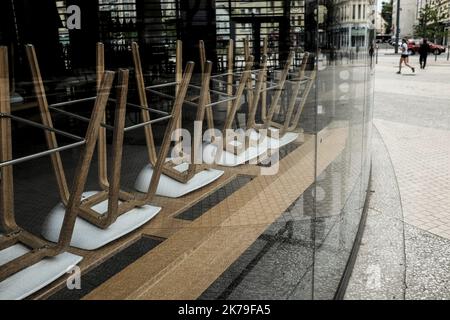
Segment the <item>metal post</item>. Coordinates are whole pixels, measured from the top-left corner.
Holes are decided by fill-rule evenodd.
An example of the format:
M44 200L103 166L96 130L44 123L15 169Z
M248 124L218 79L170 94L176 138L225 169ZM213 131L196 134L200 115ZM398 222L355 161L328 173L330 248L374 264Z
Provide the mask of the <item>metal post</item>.
M378 64L378 57L379 51L379 47L380 46L376 45L376 64Z
M396 27L395 44L395 51L396 55L398 53L400 36L400 9L401 11L400 4L400 0L397 0L397 4L396 21Z

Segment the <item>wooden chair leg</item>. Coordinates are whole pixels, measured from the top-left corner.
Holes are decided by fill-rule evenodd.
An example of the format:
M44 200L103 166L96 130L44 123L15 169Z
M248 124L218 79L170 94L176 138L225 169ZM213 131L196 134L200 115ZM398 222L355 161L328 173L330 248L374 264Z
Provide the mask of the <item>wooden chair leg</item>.
M232 108L229 113L226 119L224 127L222 133L223 138L225 143L223 145L225 151L228 147L228 141L229 143L228 136L229 130L232 129L234 119L239 108L241 103L241 98L247 85L247 81L250 76L254 61L254 57L250 56L248 61L247 61L245 69L240 79L238 87L236 93Z
M34 88L40 111L41 119L45 126L53 128L53 123L49 109L41 74L35 50L33 45L27 45L26 48L27 55L29 62L32 76ZM64 204L68 204L69 194L69 190L60 154L58 152L51 155L52 166L56 177L59 192L61 200ZM46 131L45 136L47 143L47 148L52 149L57 148L58 144L57 143L55 132Z
M269 129L270 128L270 124L272 120L276 110L283 90L287 79L292 62L294 53L295 52L291 51L282 73L279 81L273 98L266 118L265 121L265 129Z
M207 62L206 56L206 52L205 45L203 40L200 40L199 43L200 57L200 61L202 72L202 76L206 75L205 74L204 66L206 65L206 60ZM213 130L214 130L214 120L213 111L211 107L207 107L209 108L206 108L206 114L208 129ZM209 104L211 103L211 99L210 94L207 101L208 105Z
M225 130L227 130L231 129L233 124L234 118L236 115L237 111L240 107L241 101L240 101L246 87L248 78L250 77L250 73L253 66L254 61L254 57L250 56L248 61L247 61L245 69L239 81L239 85L233 101L233 105L229 115L228 116L225 122L224 129L223 128L225 134Z
M118 75L117 100L115 116L112 150L113 154L111 182L109 190L108 209L107 216L106 214L104 225L109 226L113 224L118 219L118 214L119 200L122 162L125 121L129 79L129 71L121 68Z
M227 92L228 96L232 96L233 94L233 80L234 60L234 42L231 38L229 41L227 56L227 74L228 72L227 79ZM232 101L227 102L227 117L232 107Z
M138 44L134 42L132 45L133 58L135 69L137 86L141 107L148 108L145 85L143 75ZM151 125L149 125L144 127L148 152L151 165L155 166L158 158L156 152L156 148L153 136L153 131ZM189 179L187 175L179 172L171 167L169 163L165 163L163 167L163 173L168 176L182 183L186 183ZM181 41L178 41L177 46L177 55L179 56L180 60L177 60L177 69L181 68L181 56L182 45ZM142 110L142 117L144 122L150 121L150 113L146 110ZM181 81L178 74L177 76L176 95L178 95L182 79L182 70L181 72ZM180 128L182 115L180 113L180 118L177 125L177 129Z
M0 192L0 224L6 233L17 231L19 227L17 226L14 215L13 175L13 170L12 166L1 167ZM10 96L9 79L8 56L8 48L3 46L0 49L0 113L5 114L10 114ZM12 156L11 133L11 118L1 116L0 121L0 162L11 160Z
M135 74L139 99L141 107L148 109L149 107L147 99L142 67L138 43L132 42L132 49L133 59L135 70ZM149 125L144 127L145 136L146 140L147 150L150 163L154 166L157 160L157 156L153 133L152 127L153 126ZM148 110L142 109L141 112L142 121L147 122L151 120L150 113Z
M315 83L316 75L316 71L314 70L311 75L306 88L302 95L300 106L298 108L290 127L286 130L288 131L292 131L296 130L299 124L301 115L302 115L305 106L309 95Z
M110 183L110 187L105 191L96 194L83 201L78 211L78 215L101 229L105 229L111 226L117 219L121 215L142 204L135 200L135 196L128 193L124 199L122 195L124 192L120 188L124 133L128 90L129 76L129 70L121 69L118 73L118 82L117 86L115 118L112 147L113 156ZM106 214L100 214L92 209L92 207L106 200L108 200L108 208ZM119 200L123 201L119 206Z
M267 115L267 80L268 78L267 73L266 71L263 86L263 91L261 100L262 105L261 110L261 117L264 123ZM268 56L268 38L266 37L264 37L263 52L263 56Z
M292 91L291 95L289 99L289 103L287 111L286 118L284 122L283 127L280 131L280 135L282 136L288 129L291 125L292 118L294 113L295 107L297 100L298 95L300 91L302 85L302 81L304 77L308 59L309 55L308 53L305 53L303 57L301 67L300 67L297 79L295 79L297 82L294 87Z
M0 239L0 251L4 250L18 243L19 239L18 239L19 237L15 235L20 231L18 230L17 229L16 234L12 233L5 235L7 236L2 236Z
M200 98L198 104L197 112L196 117L196 122L202 125L205 117L205 113L207 108L206 106L208 103L210 95L209 95L212 67L212 61L206 61L205 66L201 69L203 69L203 75L201 87ZM195 174L198 167L198 160L196 157L202 143L202 135L194 135L194 138L192 139L191 154L191 162L188 171L188 175L192 177ZM198 128L200 132L203 132L202 128Z
M175 80L177 84L176 86L176 90L175 94L177 95L179 91L181 82L183 77L183 44L181 40L177 40L176 47L176 67ZM183 128L182 117L182 110L180 116L178 123L177 124L177 130L181 130ZM181 142L181 133L180 135L179 133L175 135L175 142L177 143Z
M253 104L253 81L252 76L248 77L246 82L247 86L247 91L246 89L247 95L247 100L248 106L254 105ZM250 46L250 42L248 37L247 36L244 40L244 57L245 61L249 61L251 54Z
M253 103L249 109L248 119L246 128L249 129L253 128L256 124L256 114L258 107L259 102L262 95L262 91L264 86L264 79L268 76L266 75L267 71L267 55L264 55L262 59L261 69L259 72L256 84L254 91L254 98Z
M0 282L8 278L18 272L36 263L49 256L49 249L36 249L15 259L5 264L0 267Z
M98 138L99 131L111 89L115 73L108 71L103 75L101 84L94 107L86 135L86 143L81 153L74 175L76 178L71 189L68 205L66 207L66 212L60 233L59 239L57 244L54 248L54 253L56 254L66 250L70 245L77 216L77 212L81 203L81 199L86 183L89 171L90 164L93 156Z
M158 187L163 167L166 161L166 157L170 149L171 137L173 133L176 128L181 114L181 110L187 93L188 88L192 75L194 67L194 62L188 62L186 66L185 72L182 80L180 86L179 91L176 97L173 109L172 110L172 116L166 129L162 145L159 152L158 159L154 167L153 172L152 178L150 183L148 191L145 197L145 201L148 203L152 201L156 193L157 187Z
M108 190L109 187L107 162L107 133L106 128L102 127L99 130L97 149L98 155L98 179L100 187L104 190ZM101 83L102 77L105 71L105 65L104 44L99 42L96 46L96 69L97 91L100 90ZM106 123L106 112L104 112L102 121Z
M0 243L2 250L10 247L18 243L22 244L31 249L31 251L7 263L0 266L0 282L20 271L34 264L47 257L53 256L53 252L50 246L43 240L24 231L21 231L7 238L6 240Z

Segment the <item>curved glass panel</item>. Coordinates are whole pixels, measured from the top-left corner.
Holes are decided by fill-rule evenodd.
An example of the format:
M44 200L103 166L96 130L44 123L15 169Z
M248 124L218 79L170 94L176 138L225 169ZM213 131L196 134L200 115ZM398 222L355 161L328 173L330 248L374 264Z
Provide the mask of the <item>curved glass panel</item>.
M100 147L90 163L86 191L97 190L109 195L116 191L108 185L120 177L120 193L113 193L124 203L148 194L145 205L155 208L153 216L93 250L77 250L82 257L81 272L90 286L75 295L63 290L53 297L176 299L333 299L340 288L361 220L371 169L371 149L374 63L373 56L375 5L371 0L240 1L236 0L49 0L41 1L23 0L0 2L0 45L8 47L10 96L12 111L24 118L40 122L43 111L42 93L29 72L37 70L23 46L26 42L34 45L54 127L74 135L85 136L103 69L108 70L128 69L130 73L125 118L116 108L121 88L116 79L106 111ZM14 177L15 216L18 225L41 239L55 210L63 213L64 176L55 177L55 161L40 157L37 161L17 165ZM2 136L2 143L12 143L15 157L47 150L48 138L35 127L26 129L13 125L11 142ZM73 175L81 149L60 154L68 190L80 178ZM58 276L56 281L32 295L45 299L63 286L65 279ZM156 160L170 158L164 166L158 186L148 189L153 174L159 168ZM181 127L182 140L170 132L171 120L179 115L181 120L172 128ZM182 86L183 70L189 71L190 61L195 63L189 85ZM3 213L0 217L0 233L10 233ZM78 7L83 17L77 26L76 11L66 11L73 4ZM76 216L86 224L95 224L88 214ZM186 94L178 106L175 102L185 88ZM124 135L123 146L118 139L120 129ZM60 146L68 142L62 138L57 138ZM96 230L103 237L107 228ZM139 202L133 209L146 207ZM200 162L195 156L199 148Z

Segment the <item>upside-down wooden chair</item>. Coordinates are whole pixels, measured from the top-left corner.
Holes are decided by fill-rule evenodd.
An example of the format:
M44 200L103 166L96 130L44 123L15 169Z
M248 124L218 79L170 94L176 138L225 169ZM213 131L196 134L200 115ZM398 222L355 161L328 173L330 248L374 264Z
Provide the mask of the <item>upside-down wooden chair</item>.
M261 52L261 59L258 70L253 70L253 72L257 74L254 81L253 77L249 77L247 81L246 93L247 103L249 107L248 113L251 113L254 105L261 102L261 119L264 121L267 113L267 93L268 89L267 85L268 77L268 38L264 36ZM226 78L227 76L226 84L227 92L230 96L233 92L233 86L237 86L233 83L234 81L233 74L237 72L234 68L235 65L234 60L234 42L231 38L227 47L227 57ZM251 55L250 41L247 36L244 40L244 44L243 55L244 61L248 61ZM215 81L224 82L213 77L213 82ZM231 109L231 101L228 104L228 109ZM259 84L261 85L260 90L257 90ZM254 98L258 100L255 104ZM263 75L263 79L259 77ZM260 97L256 96L260 93Z
M233 101L228 102L227 115L222 131L221 139L214 144L206 145L204 155L206 161L210 162L214 156L216 164L224 166L236 166L253 160L264 154L268 151L268 142L266 138L257 139L259 136L257 132L242 128L233 131L233 126L237 113L240 109L242 104L240 98L245 90L245 95L248 107L248 111L254 117L261 97L266 102L264 94L267 80L267 55L264 54L258 70L252 70L254 57L250 53L250 48L248 39L244 39L244 58L246 62L243 72L234 70L234 44L233 40L229 40L227 63L228 61L227 72L224 74L215 75L212 80L213 83L225 84L227 93L228 94L232 93L235 87L239 98ZM200 44L200 51L201 63L205 58L205 50L202 41ZM267 52L267 40L264 45L263 52ZM253 73L257 73L256 80L256 84L254 84ZM240 80L235 78L241 74ZM223 76L227 80L220 80ZM221 147L216 148L217 144Z
M233 130L233 126L236 115L242 104L241 99L247 89L247 98L253 81L251 75L254 59L252 55L248 55L243 71L235 74L233 70L234 62L234 42L230 39L227 51L227 74L213 76L215 78L225 76L226 80L220 82L225 84L225 92L211 88L210 83L213 78L206 70L208 63L206 56L206 50L204 41L199 40L199 50L200 62L202 66L202 81L201 92L199 98L199 108L196 120L197 123L203 123L206 114L207 125L208 129L214 128L214 130L209 130L208 135L205 137L206 143L203 144L203 162L207 165L217 165L221 167L231 167L240 165L257 157L266 151L258 146L252 146L249 148L237 148L238 140L239 135L230 134ZM212 108L224 104L225 102L227 106L227 115L221 130L215 129L215 125L214 114ZM226 99L212 102L212 94L226 97ZM210 77L210 81L205 81L206 76Z
M259 66L259 70L253 70L258 73L256 84L253 86L254 80L251 76L247 81L247 86L246 95L250 114L250 110L254 104L254 97L257 97L259 102L261 98L261 116L264 120L267 107L267 67L268 45L268 37L263 37L263 45L261 49L261 60ZM232 92L234 66L234 41L230 38L227 52L227 63L228 61L227 70L228 77L227 80L227 90ZM244 40L244 61L248 61L251 55L250 41L247 36ZM262 86L258 93L256 89L258 84L258 80ZM262 71L264 78L260 79L259 75ZM258 94L262 95L259 97L255 96Z
M246 126L246 132L241 131L241 136L236 141L232 141L231 149L235 155L241 154L249 147L260 146L259 150L264 150L265 145L270 150L278 149L297 140L300 134L298 127L299 121L309 94L314 83L315 75L314 70L309 77L305 76L309 53L304 54L299 70L293 76L291 71L294 54L294 51L291 50L283 69L280 74L279 79L268 82L268 41L266 37L263 42L262 53L262 57L259 69L253 72L258 72L254 86L252 77L248 77L247 82L246 90L248 105L248 116ZM280 123L275 120L275 114L280 111L282 95L289 92L289 97L285 100L287 103L284 121ZM250 55L250 47L248 37L244 41L244 56L246 60ZM256 123L256 116L259 109L260 109L262 124ZM232 136L225 136L228 141L233 139L237 135L233 132L229 131ZM228 77L227 84L228 88L233 86L233 80ZM235 51L230 47L234 44L230 41L228 61L230 61L230 52ZM268 93L271 93L270 106L267 107ZM228 76L234 72L231 67L227 72ZM300 96L300 91L304 84L305 88ZM292 86L287 90L287 85ZM227 146L230 146L230 142L227 142Z
M270 105L264 118L262 116L263 124L256 123L256 110L258 106L257 102L254 104L249 116L247 127L255 130L258 134L262 134L263 137L268 136L271 150L278 149L299 139L298 124L308 96L313 84L315 76L314 70L309 78L305 76L309 53L304 54L301 65L297 73L293 77L289 78L292 75L290 71L294 52L291 51L287 61L280 75L280 78L274 87L269 88L266 92L274 91ZM280 109L280 101L283 93L289 93L287 103L284 121L281 123L274 120L274 116ZM302 94L298 96L304 83L306 87ZM291 90L287 90L288 83L291 87Z
M225 83L226 91L227 95L232 97L228 99L227 115L222 129L220 137L211 137L211 142L208 142L203 145L203 160L208 164L216 164L220 166L231 167L238 166L250 161L265 153L267 149L264 141L257 144L250 145L245 143L245 134L240 130L234 130L233 126L238 111L241 107L242 103L241 99L246 92L247 97L247 101L251 107L254 102L252 71L254 62L254 58L251 54L246 55L246 62L243 72L235 72L233 69L234 61L233 50L233 41L230 40L228 48L228 62L227 73L214 76L211 83ZM207 103L207 110L218 103L210 103L211 99L211 92L216 92L218 91L209 89L203 93L207 95L206 99ZM203 64L206 58L204 44L200 42L200 60ZM227 80L221 81L219 77L225 77ZM236 80L235 76L238 76Z
M286 91L289 95L288 104L284 121L278 123L274 118L274 114L270 112L264 124L264 128L268 130L269 136L273 136L275 132L279 141L279 147L283 146L297 139L299 134L298 128L300 119L316 77L316 70L311 71L310 75L306 77L306 69L310 55L306 51L303 56L301 64L297 74L293 75L293 77L287 81L291 86L291 91ZM304 85L304 91L301 90Z
M298 125L309 93L314 83L315 75L314 70L309 77L305 76L309 53L304 54L299 70L292 76L291 70L294 51L291 51L284 67L280 74L278 81L268 82L268 68L267 64L268 44L267 38L265 38L263 44L262 53L262 57L255 85L247 85L247 92L249 104L248 117L246 126L245 143L241 143L239 147L235 151L235 153L242 152L242 146L248 146L261 144L268 137L267 143L270 150L278 149L283 146L298 140L300 134L298 129ZM284 121L282 123L278 122L274 119L276 114L280 111L280 102L283 94L289 92L289 96L286 100L287 104ZM247 58L250 53L250 47L248 37L244 41L244 54ZM260 109L262 124L256 123L256 116L259 109ZM267 93L271 93L271 100L269 108L267 108ZM299 92L304 84L305 88L300 96ZM287 90L289 85L291 90ZM252 79L247 80L251 83Z
M182 161L175 161L171 158L163 164L161 180L157 190L157 194L168 197L177 198L199 189L219 179L224 173L224 171L204 166L195 159L195 152L192 150L198 150L198 142L195 142L195 137L191 141L191 151L190 158ZM159 94L155 89L160 88L161 85L146 87L145 84L138 44L133 42L132 47L133 58L135 69L136 81L140 104L142 106L141 115L143 121L150 121L150 117L149 106L147 98L147 90L152 93ZM140 173L135 184L135 188L139 191L145 191L154 173L155 161L155 143L153 135L151 133L151 127L146 127L146 141L149 159L149 163ZM188 104L197 107L196 121L203 123L206 114L209 129L213 129L213 119L212 112L210 108L201 109L202 102L184 101ZM182 42L178 40L177 45L176 70L180 69L182 65ZM179 96L179 75L177 70L176 81L163 86L176 86L175 98ZM210 78L211 68L205 61L202 67L206 76ZM204 91L208 89L204 80L200 87L191 85L196 88L200 88L200 98ZM177 128L181 130L182 124L180 118ZM176 135L173 140L178 141ZM206 65L208 69L205 70Z
M71 245L85 250L95 250L125 235L141 226L158 214L161 208L150 205L156 193L156 188L159 183L162 167L170 145L170 137L175 128L178 121L184 97L193 72L193 63L188 63L185 74L180 84L180 94L175 101L159 155L155 167L155 173L144 194L137 194L121 191L120 186L120 181L127 100L129 74L128 70L120 70L118 80L115 116L112 147L113 152L111 182L108 181L108 187L98 192L83 192L83 202L77 210L78 217L73 234ZM27 50L36 90L40 98L39 105L42 113L48 115L45 121L50 120L49 127L52 123L44 89L41 85L42 80L33 46L28 46ZM65 202L61 202L51 211L44 225L43 235L47 240L54 241L59 237L58 231L66 208ZM61 160L54 171L60 172L59 177L64 172ZM49 138L47 142L56 146L56 142ZM104 110L102 116L104 120Z
M69 247L83 190L87 179L87 169L93 155L101 121L101 115L105 109L114 77L114 72L106 72L102 78L99 92L95 102L90 122L84 139L53 128L45 123L43 125L12 115L10 108L10 100L7 47L0 47L0 110L1 114L0 125L0 162L1 171L0 194L1 207L0 216L0 224L6 234L0 237L0 299L23 299L60 277L82 260L83 258L66 252ZM53 244L39 237L34 235L17 225L15 218L13 187L13 172L12 165L44 156L50 155L53 162L60 161L59 152L65 150L83 145L74 176L74 182L67 194L67 204L57 241ZM12 159L11 132L11 120L17 121L43 129L47 137L51 137L50 141L56 140L56 133L62 134L67 137L77 138L78 142L62 147L51 145L46 151L17 159ZM39 82L37 86L43 89L43 83ZM42 114L43 119L49 114ZM59 184L60 176L56 175Z

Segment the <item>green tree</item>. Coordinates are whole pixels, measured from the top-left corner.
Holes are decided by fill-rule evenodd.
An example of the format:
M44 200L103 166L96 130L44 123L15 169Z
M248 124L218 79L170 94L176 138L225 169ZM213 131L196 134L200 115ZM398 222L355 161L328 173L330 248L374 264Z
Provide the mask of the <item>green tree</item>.
M442 21L447 18L447 14L441 13L438 6L431 6L428 4L419 11L419 16L418 23L415 27L415 36L418 37L427 38L433 41L438 41L442 39L445 34L445 30L444 25Z
M393 0L388 1L390 2L383 2L382 5L382 9L381 14L382 18L386 21L386 27L385 34L390 34L392 31L392 25L393 17L392 19L393 9Z

